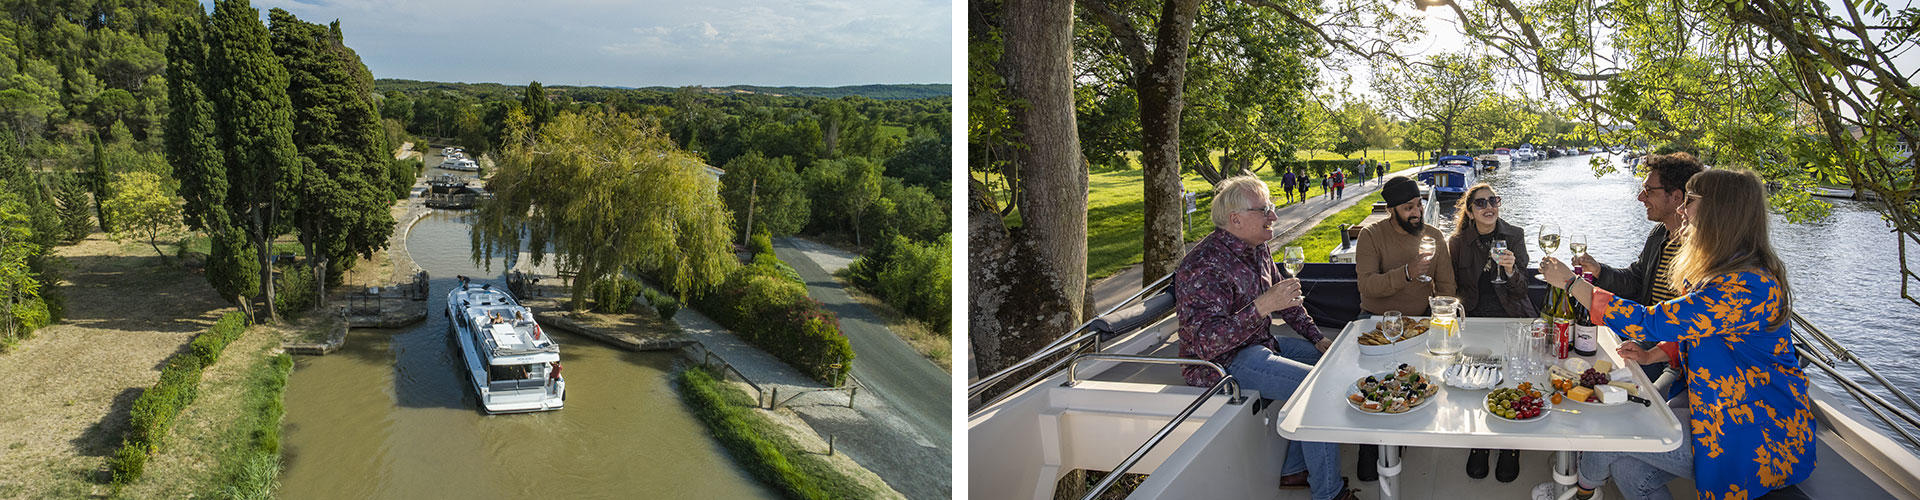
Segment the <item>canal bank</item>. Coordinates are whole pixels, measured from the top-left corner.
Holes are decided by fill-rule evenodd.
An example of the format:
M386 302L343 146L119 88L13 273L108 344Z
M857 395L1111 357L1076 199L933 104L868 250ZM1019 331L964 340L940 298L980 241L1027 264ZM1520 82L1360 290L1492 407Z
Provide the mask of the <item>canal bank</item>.
M353 329L343 347L329 356L299 358L286 391L285 471L279 493L282 498L521 498L532 496L567 498L662 497L777 498L732 462L699 421L680 402L669 381L678 354L629 352L561 331L551 334L561 345L570 395L565 410L532 414L482 416L460 369L444 315L428 314L422 323L399 329ZM444 291L456 284L456 276L491 276L505 269L500 259L491 259L491 272L472 262L465 214L432 211L411 220L396 236L394 274L417 267L432 275L427 310L444 310Z

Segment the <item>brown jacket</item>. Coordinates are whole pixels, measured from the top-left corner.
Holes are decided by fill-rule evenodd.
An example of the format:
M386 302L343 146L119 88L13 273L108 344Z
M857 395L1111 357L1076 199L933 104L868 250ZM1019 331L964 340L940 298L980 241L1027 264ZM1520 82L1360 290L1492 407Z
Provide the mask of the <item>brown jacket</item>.
M1433 263L1428 267L1432 282L1420 282L1417 275L1410 280L1408 266L1418 257L1420 237L1403 231L1390 217L1370 225L1361 231L1358 238L1355 263L1362 308L1367 313L1380 314L1393 309L1411 316L1428 314L1428 298L1432 296L1453 296L1456 290L1454 271L1444 235L1433 226L1423 226L1423 234L1434 238L1437 243Z
M1456 273L1458 295L1465 310L1472 311L1478 308L1480 276L1491 260L1490 247L1482 244L1477 230L1469 226L1449 239L1447 245L1452 257L1452 265ZM1507 285L1495 290L1507 317L1532 317L1538 314L1528 296L1529 273L1520 272L1518 276L1506 275ZM1514 254L1516 272L1525 270L1528 260L1524 230L1498 219L1494 230L1500 238L1506 240L1508 250ZM1461 224L1474 224L1469 221Z

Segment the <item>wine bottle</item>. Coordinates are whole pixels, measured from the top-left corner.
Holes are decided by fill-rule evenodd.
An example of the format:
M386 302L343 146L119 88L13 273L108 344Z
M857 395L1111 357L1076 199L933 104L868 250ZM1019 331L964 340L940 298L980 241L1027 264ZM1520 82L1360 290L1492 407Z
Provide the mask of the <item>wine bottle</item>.
M1590 321L1587 308L1581 305L1575 300L1569 300L1572 306L1573 320L1573 340L1571 350L1576 354L1583 357L1591 357L1598 353L1597 326ZM1580 267L1574 267L1574 275L1591 282L1591 274L1584 273Z
M1567 359L1570 350L1572 337L1572 299L1564 289L1549 287L1549 291L1547 307L1542 310L1541 318L1549 324L1553 353L1557 359Z

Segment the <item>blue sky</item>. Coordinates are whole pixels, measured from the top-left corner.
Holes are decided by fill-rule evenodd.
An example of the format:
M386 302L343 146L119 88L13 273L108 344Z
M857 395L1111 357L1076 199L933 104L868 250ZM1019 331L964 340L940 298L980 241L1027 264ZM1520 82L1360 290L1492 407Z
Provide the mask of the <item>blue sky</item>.
M357 51L376 78L523 84L533 79L548 85L658 86L705 85L832 86L885 83L952 83L952 2L943 0L823 0L763 1L567 0L547 2L480 0L255 0L252 5L262 11L280 7L311 23L341 21L347 44Z

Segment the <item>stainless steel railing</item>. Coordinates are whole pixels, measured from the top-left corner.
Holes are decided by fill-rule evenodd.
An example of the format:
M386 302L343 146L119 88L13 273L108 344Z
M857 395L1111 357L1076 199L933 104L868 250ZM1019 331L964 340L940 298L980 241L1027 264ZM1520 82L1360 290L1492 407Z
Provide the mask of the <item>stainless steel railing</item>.
M1009 366L970 384L968 390L968 400L976 397L1014 374L1055 356L1067 353L1076 353L1088 348L1095 352L1099 350L1098 332L1089 331L1089 327L1099 318L1113 313L1171 285L1174 275L1169 273L1128 298L1087 321L1069 333L1056 339L1035 353ZM1024 379L1010 390L1004 392L982 403L969 413L970 419L982 409L987 408L1050 375L1072 362L1073 357L1069 356L1057 360Z
M1791 314L1790 319L1796 327L1790 329L1798 345L1805 347L1799 351L1810 355L1802 358L1820 368L1839 384L1864 407L1916 448L1920 450L1920 439L1908 427L1920 429L1920 405L1902 390L1889 381L1863 359L1857 356L1796 312ZM1906 405L1905 409L1900 408L1853 379L1839 372L1836 360L1850 362L1864 372L1889 393ZM1817 347L1823 347L1831 352L1821 352Z
M1071 386L1078 381L1076 372L1078 364L1083 361L1114 361L1126 363L1138 363L1207 366L1220 374L1221 379L1200 395L1106 475L1081 499L1093 500L1109 489L1156 446L1164 440L1182 423L1189 418L1216 393L1224 391L1229 398L1226 404L1241 404L1244 400L1237 380L1216 363L1197 359L1105 354L1083 354L1069 358L1067 366L1069 375L1066 385Z

